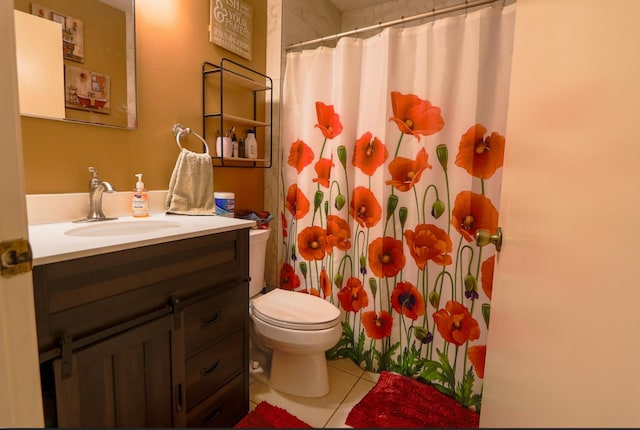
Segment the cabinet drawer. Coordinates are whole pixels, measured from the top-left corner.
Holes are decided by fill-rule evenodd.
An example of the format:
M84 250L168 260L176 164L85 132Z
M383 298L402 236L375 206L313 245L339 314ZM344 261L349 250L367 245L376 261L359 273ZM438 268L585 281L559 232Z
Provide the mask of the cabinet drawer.
M217 388L236 374L244 371L243 346L243 333L240 329L230 336L204 350L186 361L187 409L190 410L205 398L213 393Z
M184 307L185 339L185 352L187 357L197 352L207 345L216 342L229 334L243 327L245 316L248 312L248 295L246 283L222 287L219 293L190 305Z
M207 427L225 427L230 428L248 412L248 387L245 383L243 375L239 375L223 387L205 401L201 403L194 409L187 414L187 426L200 428Z

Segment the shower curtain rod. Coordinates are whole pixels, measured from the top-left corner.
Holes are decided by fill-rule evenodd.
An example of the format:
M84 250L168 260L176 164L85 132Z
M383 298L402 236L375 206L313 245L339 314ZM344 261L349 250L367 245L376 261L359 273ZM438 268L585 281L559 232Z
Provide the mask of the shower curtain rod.
M332 40L336 40L342 37L354 35L364 32L377 29L382 29L387 27L443 14L457 11L496 2L500 0L477 0L475 1L465 1L465 3L436 10L435 9L430 12L414 15L406 18L404 17L395 20L384 22L374 25L340 33L334 35L321 37L313 40L292 44L286 47L285 50L289 50L327 41ZM505 0L502 1L504 6Z

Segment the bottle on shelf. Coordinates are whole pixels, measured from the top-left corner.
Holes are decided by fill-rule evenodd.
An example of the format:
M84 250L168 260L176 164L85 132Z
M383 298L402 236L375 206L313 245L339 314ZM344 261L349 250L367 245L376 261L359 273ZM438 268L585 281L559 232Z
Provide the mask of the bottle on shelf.
M233 133L232 138L232 157L237 158L239 155L239 147L237 137L235 133Z
M255 130L248 130L245 140L245 154L247 158L252 159L258 159L258 153L257 142L255 136Z
M246 158L245 145L245 143L241 137L238 141L238 157L241 158Z

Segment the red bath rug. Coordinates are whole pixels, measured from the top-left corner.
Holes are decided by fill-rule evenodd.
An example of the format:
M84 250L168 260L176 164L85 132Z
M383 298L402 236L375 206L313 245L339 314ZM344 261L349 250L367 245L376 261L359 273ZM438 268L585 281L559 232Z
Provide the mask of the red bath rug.
M262 401L251 411L234 426L234 428L311 428L313 427L299 419L282 408L272 405L265 401Z
M479 428L479 414L462 406L458 402L429 385L395 373L383 371L377 383L350 412L346 420L346 424L355 428Z

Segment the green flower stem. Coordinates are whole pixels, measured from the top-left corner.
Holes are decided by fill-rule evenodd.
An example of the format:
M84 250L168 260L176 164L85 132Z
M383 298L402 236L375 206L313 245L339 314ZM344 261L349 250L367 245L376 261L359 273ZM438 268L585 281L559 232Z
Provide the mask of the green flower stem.
M465 295L464 296L465 290L464 280L463 261L462 263L463 258L463 254L464 250L469 247L466 245L461 247L460 246L457 256L457 260L461 261L460 262L460 263L457 267L458 271L456 271L456 280L458 279L457 277L459 276L461 283L461 293L460 302L464 301ZM470 261L469 265L469 267L471 263Z
M399 350L402 351L402 345L403 341L402 340L403 334L406 334L406 323L404 319L404 316L402 312L404 308L404 304L401 308L401 312L399 316L400 322L398 325L399 337L399 343L400 345ZM405 330L403 330L403 325L405 326ZM407 340L408 342L408 337Z
M366 233L360 229L359 224L357 228L354 242L355 250L355 255L357 256L365 254L364 250L366 243L366 239L365 237ZM353 264L358 264L358 272L359 276L361 275L360 271L359 260L358 258L358 262ZM361 281L364 283L364 274Z
M332 198L332 190L334 185L336 186L338 195L342 194L339 182L335 180L334 179L331 183L330 189L329 192L329 196L328 201L331 202L335 199ZM348 211L348 205L347 207L347 213ZM337 211L340 212L340 210Z
M459 264L460 255L460 251L463 238L463 237L464 236L460 235L459 241L457 249L455 266L454 271L454 273L457 273ZM454 278L454 284L453 295L452 300L456 302L455 286L456 288L457 284L455 281L458 278ZM464 296L464 291L463 293L463 298Z
M344 167L345 188L346 190L346 205L347 215L349 212L350 205L349 180L348 182L349 176L346 167Z
M422 205L421 210L422 208L423 218L423 223L427 222L426 221L426 208L425 208L427 196L430 189L433 188L435 192L435 200L439 200L439 194L437 188L434 184L430 184L425 190L423 194Z
M319 156L319 159L322 159L322 157L326 143L327 143L328 138L324 137L323 143L321 149Z
M478 257L476 269L476 279L479 279L481 266L482 256L483 247L479 247L478 252Z
M417 215L418 220L418 223L420 223L420 206L418 198L417 191L415 186L412 186L413 190L416 207L417 212L418 216ZM424 223L426 218L425 217L424 207L423 206L422 215L422 223Z
M422 271L418 271L418 285L421 285L422 292L425 303L425 308L429 303L428 294L428 290L429 268L427 263ZM425 316L423 319L422 327L425 327L429 331L429 319ZM420 284L419 279L422 274L422 281Z
M383 232L382 236L385 237L387 233L389 221L390 221L391 217L387 218L385 216L384 229L383 227ZM394 216L393 218L395 218Z
M482 247L480 247L478 251L478 257L476 269L476 279L479 280L480 268L481 268L482 252ZM476 300L473 300L471 306L470 313L473 314L474 309Z
M346 263L347 259L350 263L349 268L350 272L350 276L353 276L353 260L346 250L344 255L341 259L338 266L338 273L340 273L344 276L347 267Z
M456 374L456 370L458 358L458 353L459 347L460 346L456 345L455 350L453 369L453 373L454 375ZM455 386L451 386L451 389L454 393L455 391Z
M450 187L447 170L444 170L446 188L447 196L447 208L449 208L447 211L448 220L447 225L447 233L450 237L451 223L451 202L450 191Z
M320 272L318 266L318 260L314 260L315 273L316 273L315 278L317 285L318 291L320 294L321 289L320 282ZM312 288L313 286L313 282L312 284Z
M481 191L482 195L485 195L485 183L484 179L480 178L481 186Z
M292 240L294 244L296 243L297 231L297 220L292 216L291 224L290 237L290 241ZM295 261L294 260L292 254L291 259L293 264L292 265L295 270L296 263L295 265L295 262L297 259L297 255ZM290 246L289 245L289 249L293 249L293 245L289 242Z
M308 294L309 290L309 284L307 280L307 276L305 276L307 275L303 276L304 280L305 289L307 292Z
M405 133L401 132L396 149L394 156L394 158L397 158L399 151L400 146L402 142L404 134Z
M469 259L468 268L468 273L471 273L472 263L473 263L474 251L472 247L468 245L464 245L466 246L463 246L460 252L460 256L462 259L462 253L466 250L468 251L470 255Z

